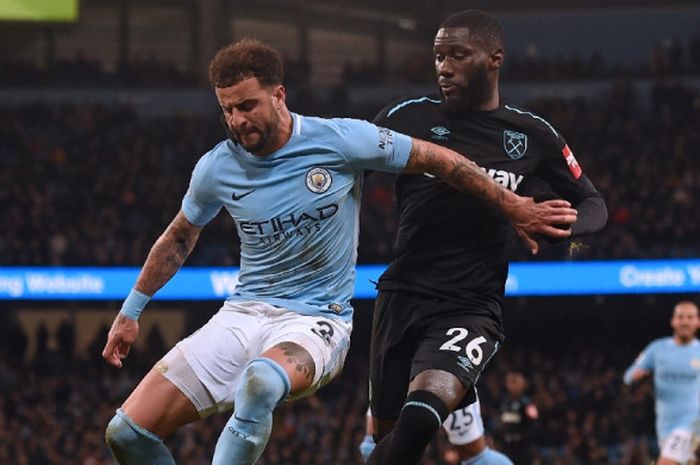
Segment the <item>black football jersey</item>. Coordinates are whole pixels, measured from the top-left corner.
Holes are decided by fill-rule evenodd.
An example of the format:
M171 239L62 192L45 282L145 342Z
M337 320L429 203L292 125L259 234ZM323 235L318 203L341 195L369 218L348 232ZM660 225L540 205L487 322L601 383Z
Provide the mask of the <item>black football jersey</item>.
M399 174L395 183L399 220L393 260L380 280L379 288L383 290L409 290L451 299L482 301L486 304L497 304L500 311L508 269L507 251L512 229L507 219L497 210L483 201L453 188L438 178L428 174ZM558 196L568 200L575 206L588 198L601 198L599 194L583 172L563 137L544 119L528 111L504 103L493 111L473 111L453 117L442 111L440 97L426 96L397 101L380 112L374 120L375 124L450 148L475 162L497 182L516 193L532 195L544 185Z

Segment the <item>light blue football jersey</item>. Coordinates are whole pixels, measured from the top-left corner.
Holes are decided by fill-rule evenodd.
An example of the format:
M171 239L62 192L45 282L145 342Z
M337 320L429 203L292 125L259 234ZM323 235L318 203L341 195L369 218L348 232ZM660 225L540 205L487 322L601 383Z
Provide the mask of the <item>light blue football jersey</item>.
M183 213L192 224L202 226L212 220L223 206L235 221L241 243L241 263L238 285L228 301L260 301L310 315L338 315L348 322L352 316L351 298L353 294L359 230L359 215L363 170L397 172L405 168L412 145L410 137L360 120L314 118L292 113L293 129L290 140L280 149L266 156L257 157L230 140L221 142L199 160L193 172L188 190L182 202Z
M637 368L653 371L655 393L656 425L658 440L663 440L674 428L681 428L691 431L696 427L695 423L700 419L700 342L696 339L685 345L678 345L672 337L665 337L651 342L628 369L625 374L625 381L629 384L632 371Z

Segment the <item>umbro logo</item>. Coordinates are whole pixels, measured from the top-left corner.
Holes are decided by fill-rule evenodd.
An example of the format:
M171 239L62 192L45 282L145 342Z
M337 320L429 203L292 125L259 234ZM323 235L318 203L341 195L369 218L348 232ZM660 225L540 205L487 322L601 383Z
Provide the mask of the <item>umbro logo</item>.
M472 363L467 359L467 357L462 356L458 356L458 361L459 359L458 365L466 371L469 372L473 367Z
M435 140L448 140L448 137L447 137L450 133L449 129L446 128L442 126L438 126L430 129L432 133L431 138Z
M253 189L253 190L246 192L242 194L238 195L234 192L233 192L231 196L232 200L236 201L240 200L250 194L256 190L257 189Z

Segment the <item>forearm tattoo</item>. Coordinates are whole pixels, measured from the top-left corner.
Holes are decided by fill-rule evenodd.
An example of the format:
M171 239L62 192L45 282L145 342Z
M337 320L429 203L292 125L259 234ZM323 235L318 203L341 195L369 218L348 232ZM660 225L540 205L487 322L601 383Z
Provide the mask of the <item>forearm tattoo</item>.
M185 223L187 221L178 215L168 227L164 233L153 245L136 283L136 288L149 295L153 294L163 286L180 268L194 247L200 231Z
M506 200L505 191L474 162L440 146L414 139L414 143L407 168L411 171L418 169L435 174L454 187L501 207Z
M315 364L313 359L308 352L296 343L288 342L282 342L278 347L282 350L284 355L286 358L286 363L294 367L295 371L303 376L303 378L310 382L313 381L315 374Z

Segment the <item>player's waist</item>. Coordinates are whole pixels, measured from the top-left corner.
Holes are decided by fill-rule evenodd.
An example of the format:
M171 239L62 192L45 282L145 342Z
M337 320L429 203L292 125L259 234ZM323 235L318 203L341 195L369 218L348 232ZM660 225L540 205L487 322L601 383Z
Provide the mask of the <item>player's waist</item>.
M428 281L403 275L399 277L393 276L388 269L380 278L378 285L379 291L399 291L410 292L427 295L436 298L460 303L481 304L496 313L499 319L502 313L502 298L505 288L496 284L480 286L455 287L443 282Z
M250 294L243 292L236 292L225 300L235 302L241 302L256 301L277 307L291 310L302 315L315 316L321 315L328 318L338 318L345 322L352 322L353 307L350 305L349 299L343 302L319 303L311 301L311 302L298 299L291 299L265 296L261 296L257 294Z

